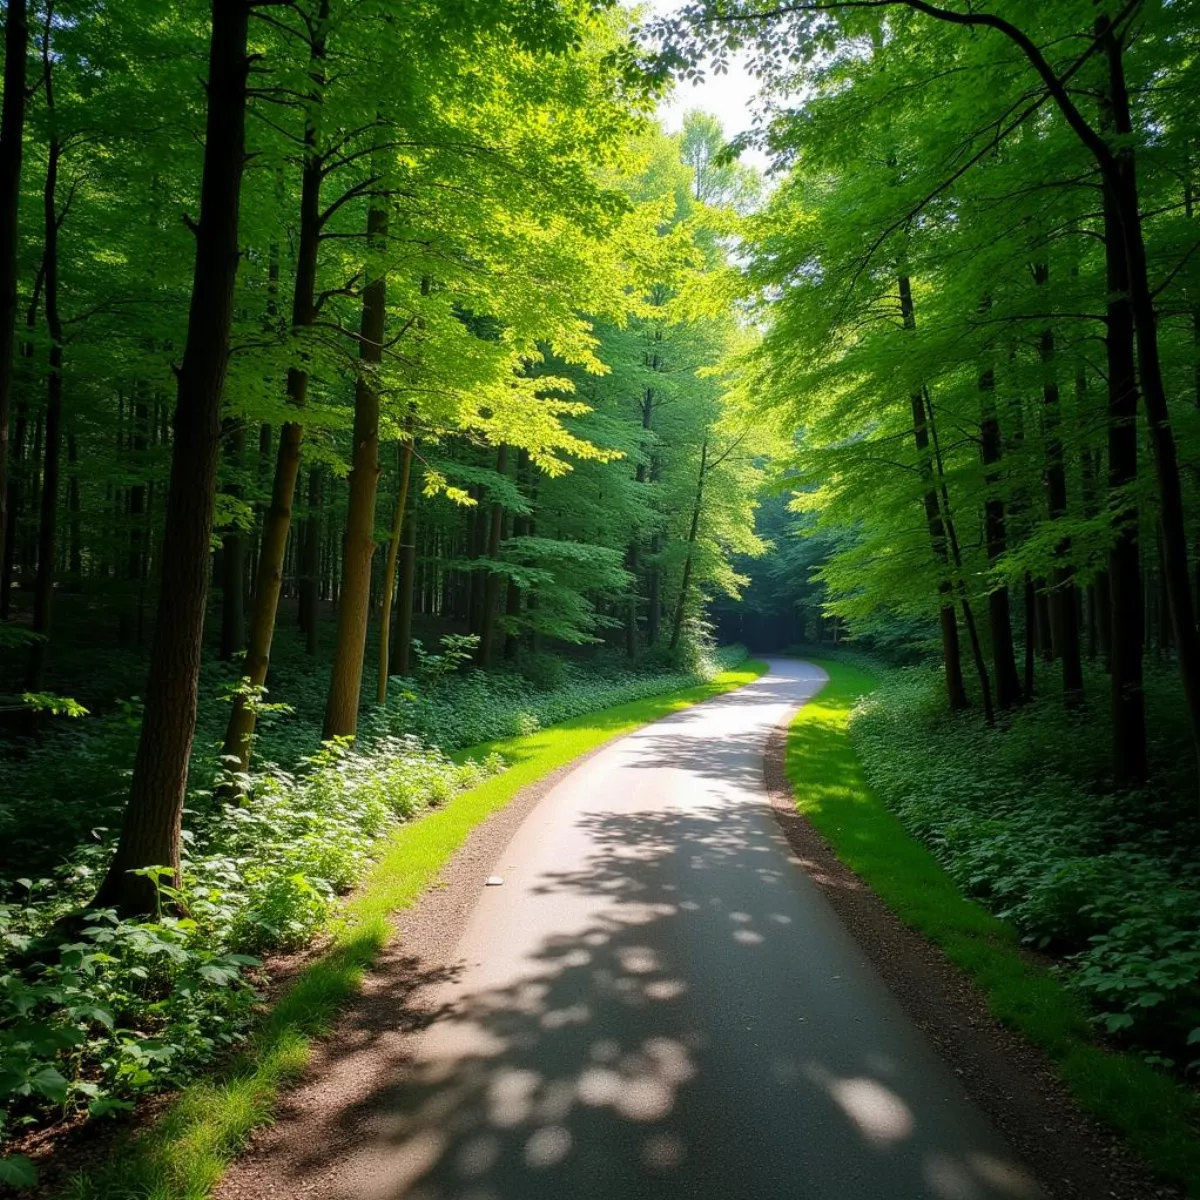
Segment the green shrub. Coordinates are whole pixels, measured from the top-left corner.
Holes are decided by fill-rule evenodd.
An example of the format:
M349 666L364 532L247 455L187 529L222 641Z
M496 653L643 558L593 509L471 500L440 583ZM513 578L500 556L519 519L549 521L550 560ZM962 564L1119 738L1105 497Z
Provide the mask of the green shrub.
M113 911L91 911L66 941L55 923L91 895L112 853L111 837L83 846L49 879L19 883L24 900L0 906L0 935L9 951L0 972L0 1135L57 1112L85 1106L96 1116L117 1111L141 1092L182 1084L245 1034L257 996L253 977L246 975L264 951L301 947L326 923L337 900L363 876L382 833L502 768L498 757L460 765L411 738L383 739L364 752L331 743L293 774L268 766L252 777L253 801L245 807L229 807L205 792L190 796L181 895L188 917L163 916L153 921L120 920Z

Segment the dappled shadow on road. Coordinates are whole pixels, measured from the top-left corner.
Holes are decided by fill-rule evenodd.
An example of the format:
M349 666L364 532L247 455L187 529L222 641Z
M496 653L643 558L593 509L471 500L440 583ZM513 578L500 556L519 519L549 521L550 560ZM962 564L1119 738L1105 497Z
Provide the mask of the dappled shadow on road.
M578 868L546 873L534 883L530 903L554 902L569 913L580 897L606 896L611 903L538 943L520 967L498 985L435 989L432 1011L441 1017L414 1042L415 1061L397 1058L377 1091L331 1118L327 1139L298 1164L292 1186L327 1163L333 1145L354 1145L340 1177L341 1194L367 1200L575 1200L656 1197L846 1200L1009 1200L1038 1194L986 1139L950 1133L954 1104L922 1076L928 1064L892 1026L898 1014L861 1003L867 977L855 954L831 948L828 913L796 888L790 852L776 825L754 804L717 805L706 799L690 808L652 812L582 814L594 851ZM687 770L709 772L706 746L661 743Z

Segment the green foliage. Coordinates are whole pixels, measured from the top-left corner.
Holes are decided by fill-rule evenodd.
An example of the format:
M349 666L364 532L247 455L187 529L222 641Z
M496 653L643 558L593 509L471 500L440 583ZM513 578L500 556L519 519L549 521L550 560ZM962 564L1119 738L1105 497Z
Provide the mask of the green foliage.
M22 899L0 906L0 935L7 949L0 973L0 1127L10 1134L50 1114L86 1107L93 1117L120 1112L141 1093L181 1085L244 1037L255 1010L257 953L300 947L331 919L338 899L363 877L388 830L502 769L498 756L458 764L411 738L382 738L366 754L335 742L290 773L271 768L252 778L253 807L230 807L199 796L186 832L183 889L177 894L159 882L165 906L180 903L188 916L163 915L152 921L122 920L109 910L72 911L89 896L111 853L107 840L80 848L51 879L15 882Z
M580 715L706 681L741 664L747 656L743 646L695 652L691 661L666 668L652 660L634 669L615 656L607 661L594 657L582 665L540 655L523 663L518 671L472 672L465 675L440 675L427 681L424 687L401 680L384 710L372 713L365 721L366 736L413 735L449 751L508 737L523 736Z
M1195 1069L1186 1039L1200 1020L1200 949L1194 932L1200 927L1200 825L1189 802L1165 789L1115 793L1105 785L1107 744L1096 732L1098 714L1071 714L1053 694L1023 708L1000 730L988 730L974 718L945 712L944 688L936 672L917 668L887 673L876 691L855 711L851 731L871 786L913 834L926 844L958 885L1016 927L1027 942L1064 959L1064 982L1092 1005L1098 1025L1155 1059ZM1158 675L1150 691L1151 717L1172 705L1173 680ZM1185 748L1177 743L1159 749L1168 760Z

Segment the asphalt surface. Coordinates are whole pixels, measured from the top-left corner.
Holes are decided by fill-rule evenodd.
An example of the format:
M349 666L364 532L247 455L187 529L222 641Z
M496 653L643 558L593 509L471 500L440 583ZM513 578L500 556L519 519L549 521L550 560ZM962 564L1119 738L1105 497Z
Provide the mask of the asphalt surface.
M413 1042L413 1061L375 1109L340 1174L342 1194L362 1200L675 1200L1025 1200L1042 1194L888 991L796 860L772 815L762 782L762 754L769 730L825 682L819 668L778 660L760 681L630 734L589 759L554 788L523 823L500 860L501 885L484 888L457 947L457 974L437 989L439 1016Z

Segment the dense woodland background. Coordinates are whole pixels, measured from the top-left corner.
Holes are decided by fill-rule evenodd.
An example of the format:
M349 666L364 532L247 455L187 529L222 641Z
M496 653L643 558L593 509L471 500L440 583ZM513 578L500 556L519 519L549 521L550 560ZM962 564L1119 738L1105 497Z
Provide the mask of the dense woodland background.
M189 1077L241 1038L253 1014L257 955L302 945L325 923L387 829L504 765L449 753L707 676L741 656L714 646L868 651L882 682L854 721L870 782L958 881L1060 962L1100 1029L1187 1083L1200 1041L1200 639L1200 66L1200 5L1182 0L1014 0L997 16L968 3L697 1L660 20L585 0L120 0L8 0L0 138L0 865L8 959L0 976L0 1093L11 1137L77 1113L108 1114ZM746 55L764 90L755 130L730 147L717 121L695 111L669 136L652 115L672 81L719 69L731 52ZM737 160L751 140L770 157L766 179Z

